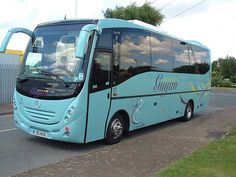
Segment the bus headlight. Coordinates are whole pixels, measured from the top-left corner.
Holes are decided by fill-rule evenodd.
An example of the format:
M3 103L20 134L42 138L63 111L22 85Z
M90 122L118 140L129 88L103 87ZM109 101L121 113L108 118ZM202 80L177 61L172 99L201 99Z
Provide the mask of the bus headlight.
M70 106L72 107L68 110L68 114L71 116L72 115L74 110L74 106Z
M13 101L13 106L14 110L17 110L17 104L14 98Z
M69 121L69 116L65 116L65 121Z
M64 117L65 121L69 121L69 120L73 113L75 107L73 106L72 105L68 111L67 110L67 115Z
M71 116L73 112L73 110L68 110L68 114Z

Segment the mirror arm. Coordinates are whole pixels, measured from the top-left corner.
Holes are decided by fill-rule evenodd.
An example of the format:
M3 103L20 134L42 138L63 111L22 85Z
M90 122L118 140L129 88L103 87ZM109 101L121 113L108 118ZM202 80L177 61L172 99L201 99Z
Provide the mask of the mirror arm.
M0 49L0 53L4 53L6 50L6 48L11 38L14 33L23 33L31 37L33 36L33 32L25 28L12 28L14 29L10 29L7 33L5 37L2 42Z
M102 31L98 26L93 24L89 24L89 25L84 26L81 31L79 36L79 40L77 44L75 55L78 58L83 58L86 52L87 47L86 46L88 42L90 33L93 31L97 31L98 34L101 35Z

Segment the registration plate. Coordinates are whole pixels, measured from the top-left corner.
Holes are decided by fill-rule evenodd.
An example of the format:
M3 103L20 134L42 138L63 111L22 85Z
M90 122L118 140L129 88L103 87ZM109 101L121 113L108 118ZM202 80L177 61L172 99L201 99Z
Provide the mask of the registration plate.
M42 137L46 137L44 138L48 137L48 133L43 131L36 130L32 130L32 133L37 136Z

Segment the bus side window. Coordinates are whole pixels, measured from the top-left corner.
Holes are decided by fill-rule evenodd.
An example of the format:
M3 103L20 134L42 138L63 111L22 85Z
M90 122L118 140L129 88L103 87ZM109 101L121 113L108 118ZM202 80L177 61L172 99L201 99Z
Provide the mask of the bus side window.
M172 42L171 38L165 36L160 34L152 34L151 37L151 44L152 62L152 70L166 72L172 72L173 70L173 61L172 46Z
M112 55L110 52L96 51L94 59L92 75L91 90L91 92L94 92L110 88L110 81L111 61Z
M110 50L108 49L112 50L112 29L103 29L102 34L99 36L98 41L96 45L96 48L102 49L106 49Z
M173 44L174 58L174 72L179 73L192 73L190 72L191 70L190 60L188 44L184 42L182 42L178 40L173 40Z
M196 74L204 74L208 72L210 68L210 58L208 50L200 48L201 47L193 46L192 44L192 51L194 58L194 65L196 66L197 70Z
M208 72L210 68L210 58L208 50L204 49L202 49L201 54L201 65L199 66L199 70L200 74L204 74Z
M136 29L131 29L125 28L127 29L121 29L113 32L113 43L114 41L113 48L114 55L113 64L113 85L117 85L121 83L138 74L151 71L152 66L151 68L150 40L151 40L150 36L150 32L144 30Z

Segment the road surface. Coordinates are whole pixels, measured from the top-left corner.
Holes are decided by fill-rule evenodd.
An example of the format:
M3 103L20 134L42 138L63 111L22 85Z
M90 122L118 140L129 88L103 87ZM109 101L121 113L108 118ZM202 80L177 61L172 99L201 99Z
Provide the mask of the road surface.
M68 158L77 156L80 154L96 151L101 149L105 149L106 145L104 145L102 141L97 142L86 145L68 143L53 141L31 136L15 128L15 126L13 122L12 115L0 116L0 176L9 176L17 174L27 170L32 169L49 164L61 161ZM222 111L231 107L236 107L236 92L212 92L212 94L209 106L206 111L195 116L200 119L202 116L211 115L213 116L216 112ZM155 128L147 128L143 130L134 132L130 137L125 140L134 145L136 144L131 142L140 136L146 133L148 137L150 132L158 131L158 126ZM160 128L165 131L170 131L171 127L181 123L177 121L170 121L170 122L161 126ZM197 121L194 122L198 123Z

